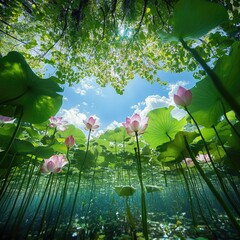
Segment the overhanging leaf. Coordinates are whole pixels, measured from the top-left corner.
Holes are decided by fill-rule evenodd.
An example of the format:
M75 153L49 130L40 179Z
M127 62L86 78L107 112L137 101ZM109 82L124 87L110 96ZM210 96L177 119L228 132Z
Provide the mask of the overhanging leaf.
M206 76L206 78L196 84L196 86L191 89L192 95L192 103L189 107L189 111L191 112L198 124L202 125L206 127L216 126L220 118L224 112L229 112L230 108L218 91L217 91L210 78ZM239 93L240 89L240 83L239 78L240 74L240 70L236 62L240 62L240 44L237 43L233 45L232 50L229 56L225 56L219 59L214 69L226 90L234 97L240 105L240 97Z
M175 6L172 20L173 24L174 31L173 33L175 37L186 39L193 39L200 38L214 28L218 26L223 22L228 20L228 16L227 12L225 8L219 4L203 0L180 0Z
M11 52L6 56L0 59L0 104L14 105L23 107L23 121L34 123L40 123L45 121L51 116L56 114L62 104L62 96L57 93L63 91L56 82L57 80L54 76L47 79L41 79L34 73L26 62L24 58L20 53L16 52Z
M222 102L223 100L210 79L208 77L203 80L197 83L196 86L191 89L192 95L192 103L188 108L190 112L191 113L198 124L209 128L213 125L217 125L218 122L220 118L223 114L223 109Z

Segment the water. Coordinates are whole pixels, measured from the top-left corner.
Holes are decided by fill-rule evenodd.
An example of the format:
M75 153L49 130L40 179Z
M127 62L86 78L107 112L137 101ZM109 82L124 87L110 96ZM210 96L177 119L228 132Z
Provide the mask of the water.
M122 168L117 169L97 168L82 174L78 191L79 175L77 171L69 173L68 178L65 171L60 173L46 176L39 173L38 163L24 166L10 173L2 193L0 209L1 217L0 223L1 229L1 239L144 239L141 221L141 193L136 172L133 166L130 170ZM203 180L194 167L184 170L186 181L180 171L173 167L164 173L156 170L143 172L144 185L158 186L158 191L146 192L148 224L149 239L239 239L237 232L226 214ZM237 194L239 190L238 176L232 176L228 179L229 174L224 173L223 180L234 203L238 206L239 202ZM137 191L130 197L119 196L114 190L116 186L133 186ZM225 195L220 191L220 186L214 175L210 172L212 181L226 201ZM127 210L126 201L128 203L130 214ZM231 184L235 184L236 192ZM73 206L75 195L76 199L74 208ZM237 215L229 204L237 219Z

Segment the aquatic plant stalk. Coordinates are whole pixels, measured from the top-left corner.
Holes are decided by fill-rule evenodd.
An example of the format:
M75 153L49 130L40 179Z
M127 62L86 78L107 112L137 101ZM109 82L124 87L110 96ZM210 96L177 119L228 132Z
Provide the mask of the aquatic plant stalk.
M47 209L49 209L49 201L52 191L52 186L54 177L51 178L50 186L49 188L47 197L44 210L42 215L40 224L38 228L37 240L38 239L39 239L43 226Z
M8 186L9 183L10 185L9 176L11 172L11 170L12 164L17 154L18 153L15 153L12 158L8 168L7 171L7 172L4 177L5 177L0 190L0 202L2 199L3 198Z
M183 177L186 187L187 192L189 197L190 209L192 217L194 227L195 226L197 226L197 222L194 210L193 197L191 192L190 189L189 183L186 176L181 164L180 163L177 165ZM188 167L186 161L185 162L185 163L188 169Z
M237 221L231 210L229 208L222 197L216 189L205 173L196 159L187 141L187 139L185 135L184 138L185 145L196 167L198 171L216 198L225 211L229 218L232 223L240 235L240 226Z
M214 171L215 172L221 187L221 188L229 202L232 206L238 215L239 215L239 211L232 201L227 190L223 180L220 174L218 169L216 167L211 156L209 149L204 138L198 125L196 121L192 115L189 111L187 107L184 107L184 108L187 112L193 121L195 125L196 126L199 133L203 142L204 146L206 150L211 163Z
M43 193L37 208L31 222L30 223L27 230L26 236L27 236L35 221L37 216L38 216L39 211L41 207L46 194L51 181L52 176L53 178L53 173L50 173L50 175L46 184L45 189Z
M218 91L221 95L232 108L235 112L236 113L240 116L240 106L236 100L233 97L224 87L221 81L217 75L207 64L198 53L196 50L188 46L186 42L181 38L182 39L179 39L182 44L183 47L189 52L190 52L195 59L202 67L206 72L212 81L214 85Z
M226 120L233 130L236 135L236 137L237 135L239 139L240 138L240 134L231 122L227 116L224 104L223 104L221 100L222 107L223 109L223 113Z
M137 164L137 168L138 176L140 184L141 192L141 201L142 219L143 233L146 240L148 240L149 239L148 234L147 217L147 211L145 195L145 189L143 184L142 175L142 168L140 154L140 150L138 137L138 133L136 132L135 131L135 136L137 144L137 149L135 149Z
M30 162L29 160L28 166L27 166L23 176L21 180L21 183L18 189L15 199L13 203L13 205L8 217L7 222L6 220L5 224L3 228L3 232L5 228L6 230L7 228L7 226L9 222L12 218L12 215L14 211L17 208L15 208L20 195L23 187L23 185L25 181L27 175L28 169ZM14 231L11 232L14 233Z
M1 160L0 158L0 165L3 162L12 146L12 144L13 144L17 134L20 128L22 121L23 113L23 109L20 105L17 109L21 110L20 111L20 114L17 125L14 131L10 141L8 144L8 146L6 148L3 156Z
M72 206L70 214L69 223L68 221L68 226L66 228L65 232L64 237L66 237L66 235L71 224L74 212L77 199L80 187L80 185L82 174L82 169L85 163L87 156L89 148L90 138L91 133L91 129L90 127L88 134L86 150L82 164L81 164L78 177L77 188L75 192L75 193Z
M60 218L65 200L67 191L68 180L69 176L70 167L71 163L70 165L69 154L69 149L71 148L67 147L67 152L66 157L68 161L68 166L66 174L66 177L64 185L62 192L62 196L60 200L58 211L58 212L55 223L53 229L53 237L55 232L55 231L57 228L58 223Z

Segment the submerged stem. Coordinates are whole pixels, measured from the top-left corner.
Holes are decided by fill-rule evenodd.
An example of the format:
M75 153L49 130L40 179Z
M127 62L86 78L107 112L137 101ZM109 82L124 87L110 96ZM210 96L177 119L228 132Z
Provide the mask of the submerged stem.
M187 141L187 139L185 135L184 138L185 145L196 167L198 171L216 198L225 211L232 223L235 227L239 234L240 234L240 226L237 221L231 210L229 208L222 197L216 189L203 170L200 165L197 161Z
M137 145L136 157L137 161L137 166L138 174L141 190L141 203L142 213L142 217L143 233L146 240L148 240L148 234L147 217L147 212L146 203L145 194L145 190L142 179L142 168L141 164L140 151L138 138L138 134L136 131L135 134Z

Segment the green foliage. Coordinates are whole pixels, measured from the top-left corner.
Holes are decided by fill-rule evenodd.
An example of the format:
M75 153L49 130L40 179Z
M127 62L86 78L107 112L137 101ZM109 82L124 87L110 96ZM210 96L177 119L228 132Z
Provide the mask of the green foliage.
M210 127L217 124L221 116L225 113L231 110L220 94L215 87L209 77L206 77L205 79L197 83L191 90L193 98L192 99L192 103L189 107L189 111L191 112L198 124L202 125L206 127ZM214 69L214 70L219 77L223 85L228 92L240 103L239 88L239 81L238 81L240 74L240 70L236 62L240 62L240 45L236 43L232 46L232 50L229 55L230 56L225 56L219 59Z
M163 162L174 162L183 160L184 158L189 156L189 154L186 148L184 141L184 136L186 137L188 142L191 143L192 143L195 138L196 138L198 134L195 132L183 132L179 131L176 135L173 141L166 143L159 147L158 146L158 151L160 151L160 155L159 155L158 159Z
M171 111L172 111L174 107L170 106L169 108L161 108L150 111L148 115L149 119L149 124L144 135L144 140L153 148L155 148L160 145L167 142L171 141L175 136L178 131L181 131L186 123L186 119L184 118L179 121L171 116Z
M209 32L209 31L218 26L223 22L228 20L228 16L227 12L225 8L219 4L214 3L204 0L180 0L175 6L172 19L173 25L173 33L178 39L182 38L187 40L190 39L196 39L201 37Z
M60 0L48 1L39 0L34 4L20 4L20 2L10 1L1 10L2 21L0 21L1 34L0 52L5 55L12 50L22 52L27 60L34 68L42 71L43 67L54 68L60 84L68 82L71 85L93 75L100 86L105 86L109 83L115 88L118 93L122 93L126 84L137 75L151 82L158 82L162 84L166 84L164 79L159 79L156 75L158 70L181 72L185 70L193 71L197 69L196 61L177 44L165 43L158 38L168 34L175 38L170 30L174 28L174 32L177 37L199 37L226 20L223 26L225 31L232 37L226 41L226 36L221 34L217 39L205 37L204 41L198 43L199 51L204 50L207 60L210 61L211 57L217 58L226 54L226 48L232 44L234 34L237 30L237 24L239 20L239 16L230 2L226 6L232 18L228 19L223 7L219 4L200 0L192 1L172 1L115 1L115 5L110 1L87 1L83 8L78 9L79 1L64 2ZM200 71L194 75L200 78L204 73ZM169 21L174 9L173 21ZM221 40L225 44L218 44Z
M78 145L83 144L87 143L86 142L86 137L84 133L79 129L77 128L73 125L68 125L66 130L62 132L57 132L59 133L56 135L60 135L63 140L65 141L65 139L71 135L74 137L75 141Z
M56 78L52 77L48 79L42 79L35 75L21 54L16 52L10 52L8 55L0 59L0 104L19 106L23 107L23 116L22 120L27 122L34 123L40 123L45 121L51 117L49 116L55 115L61 106L62 102L62 96L57 93L63 91L56 82Z

